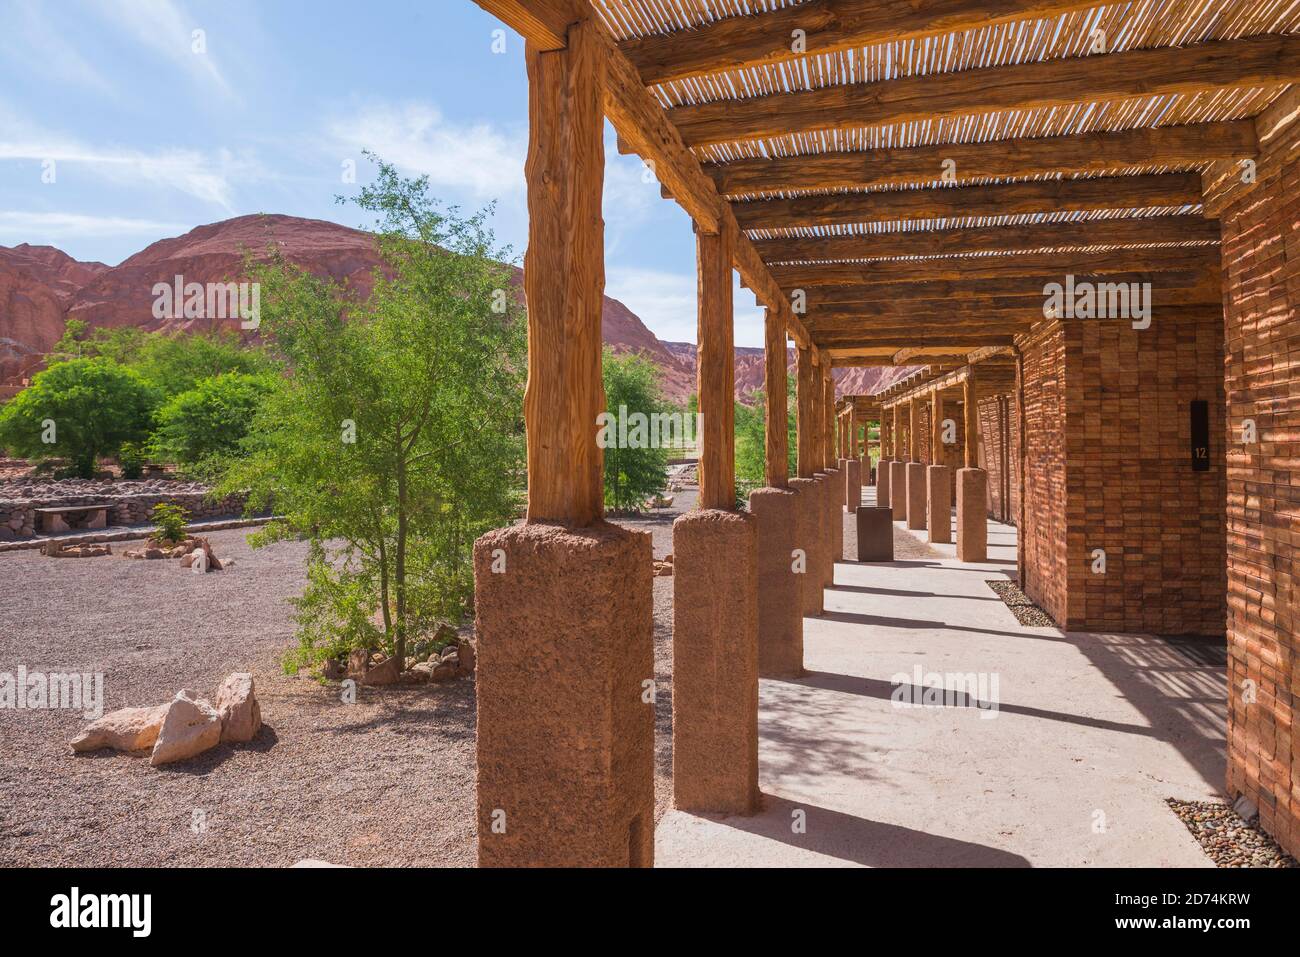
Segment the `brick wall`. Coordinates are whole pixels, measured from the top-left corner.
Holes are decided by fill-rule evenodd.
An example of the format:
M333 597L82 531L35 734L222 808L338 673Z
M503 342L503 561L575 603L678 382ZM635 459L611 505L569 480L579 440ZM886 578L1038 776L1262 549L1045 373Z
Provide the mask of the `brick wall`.
M1086 630L1222 636L1225 622L1225 574L1223 420L1223 315L1220 306L1160 309L1158 288L1154 291L1151 327L1141 330L1122 320L1066 322L1066 420L1068 583L1067 628ZM1194 471L1191 461L1191 402L1206 400L1210 414L1209 471ZM1105 574L1093 572L1093 552L1099 548L1105 551Z
M1059 623L1067 616L1066 488L1064 383L1066 354L1066 335L1061 322L1053 322L1021 345L1023 358L1023 403L1025 422L1025 516L1019 539L1024 558L1025 576L1021 584L1026 593Z
M980 431L979 466L988 472L988 513L991 518L1015 525L1019 517L1019 428L1014 395L997 394L980 397L977 402Z
M1296 158L1300 133L1293 128L1278 151L1260 158L1260 178L1253 191L1234 202L1222 214L1226 346L1227 450L1227 624L1229 704L1227 790L1232 797L1244 793L1259 807L1261 823L1291 854L1300 856L1300 728L1293 721L1300 698L1300 678L1297 674L1297 579L1300 575L1300 366L1300 164ZM1245 419L1253 419L1259 441L1244 445L1242 430Z

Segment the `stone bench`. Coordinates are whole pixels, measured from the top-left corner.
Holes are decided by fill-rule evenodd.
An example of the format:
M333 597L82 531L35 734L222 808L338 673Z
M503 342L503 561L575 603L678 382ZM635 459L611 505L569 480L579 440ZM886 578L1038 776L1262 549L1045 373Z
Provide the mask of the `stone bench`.
M35 509L38 524L37 531L51 533L68 532L91 529L107 528L107 514L110 504L91 504L93 505L69 506Z

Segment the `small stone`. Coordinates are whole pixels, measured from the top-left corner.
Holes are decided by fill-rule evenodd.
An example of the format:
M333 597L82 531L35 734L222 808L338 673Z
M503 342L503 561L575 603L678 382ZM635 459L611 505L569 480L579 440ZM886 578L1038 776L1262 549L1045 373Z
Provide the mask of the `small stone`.
M476 665L476 653L475 648L472 642L462 638L459 642L457 648L461 671L465 673L470 673L474 672Z
M374 665L367 671L362 679L362 684L369 686L384 686L396 683L399 676L398 659L394 656L385 659Z
M431 672L431 680L439 683L451 680L456 676L457 668L448 662L443 661L436 665Z

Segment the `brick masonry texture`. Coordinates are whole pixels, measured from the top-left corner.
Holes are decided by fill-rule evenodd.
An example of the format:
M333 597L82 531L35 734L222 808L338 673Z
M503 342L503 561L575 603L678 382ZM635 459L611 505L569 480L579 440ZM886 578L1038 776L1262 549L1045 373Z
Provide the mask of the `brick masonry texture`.
M980 431L979 464L988 474L988 508L990 517L1013 524L1019 519L1019 425L1015 396L999 395L979 396L977 401Z
M1021 588L1059 624L1067 617L1066 489L1064 387L1066 336L1062 324L1055 321L1022 348L1026 460L1025 516L1020 538L1026 572Z
M1296 147L1300 131L1284 137L1291 156L1261 157L1257 187L1225 209L1222 218L1226 352L1225 361L1227 469L1227 626L1229 705L1227 789L1230 795L1245 794L1258 806L1261 823L1291 855L1300 855L1300 739L1294 719L1300 696L1300 677L1296 674L1297 638L1296 581L1300 571L1300 369L1300 168ZM1241 440L1245 419L1254 419L1259 441L1248 445Z

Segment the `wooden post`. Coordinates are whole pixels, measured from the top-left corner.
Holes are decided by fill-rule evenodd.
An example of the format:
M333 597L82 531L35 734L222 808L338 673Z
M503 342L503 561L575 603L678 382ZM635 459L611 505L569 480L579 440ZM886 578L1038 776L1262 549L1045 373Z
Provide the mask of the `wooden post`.
M975 384L975 366L967 366L967 375L963 385L964 419L964 467L969 468L978 468L978 447L979 423Z
M816 410L819 388L809 349L799 348L796 355L797 404L796 408L797 446L797 475L802 478L812 478L817 469L816 456Z
M944 465L943 458L942 425L943 411L943 402L940 390L936 388L931 396L931 434L930 438L931 450L931 465Z
M572 29L566 51L540 52L530 47L527 59L529 86L529 143L525 169L530 226L524 266L524 288L527 305L528 375L524 401L528 476L527 522L557 522L576 527L590 525L603 517L603 454L598 445L596 421L605 404L601 367L601 320L604 283L602 197L600 186L604 178L603 115L604 62L594 24L584 22Z
M919 400L914 397L909 402L908 451L908 462L920 463L920 444L921 438L919 434L920 419Z
M907 453L906 436L901 411L901 403L896 403L893 408L893 419L892 440L894 447L894 459L898 461L906 461Z
M765 309L765 440L766 482L769 487L784 488L788 486L789 471L788 464L787 354L786 331L778 313Z
M824 431L823 462L824 468L833 469L838 467L834 441L835 433L834 382L831 368L828 362L823 357L823 387L824 391L823 406L823 427Z
M697 392L702 425L699 471L699 503L702 508L735 510L734 455L734 341L730 242L726 232L710 234L697 232L698 300L698 347Z

